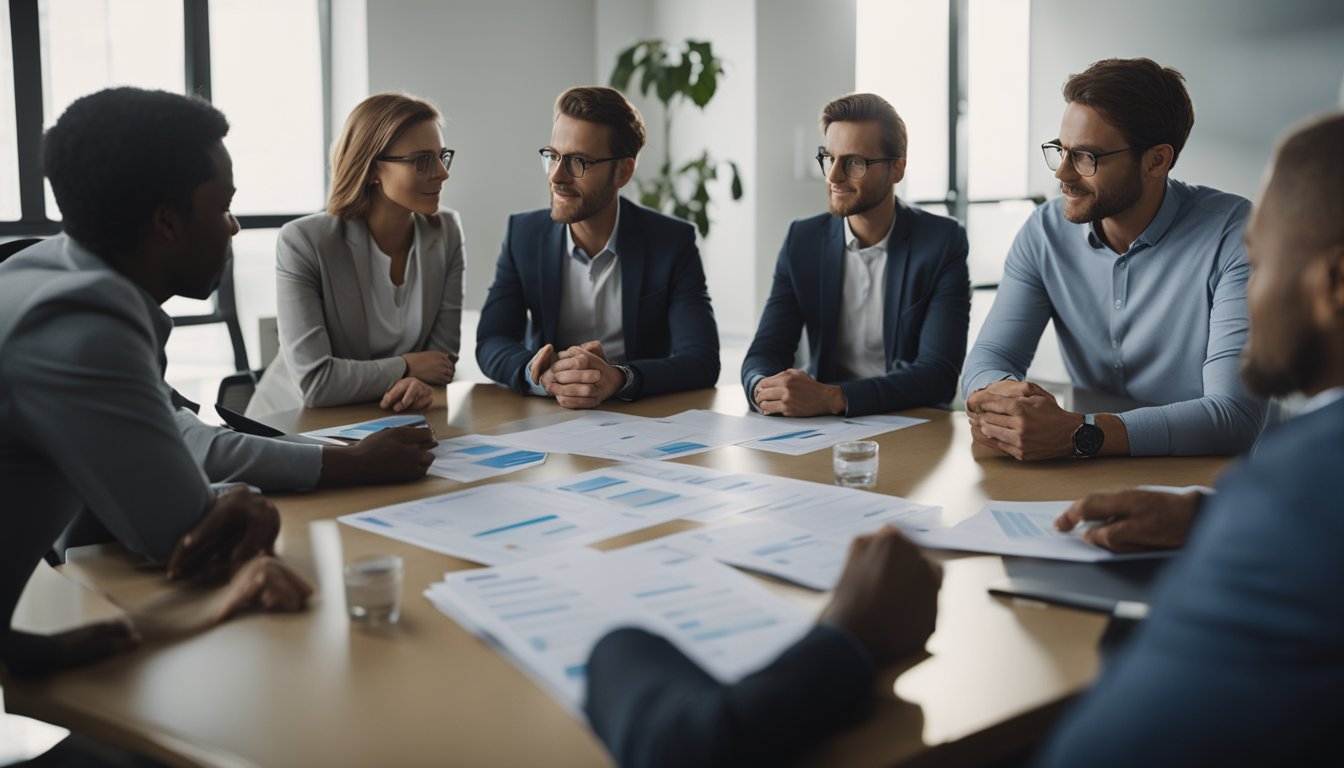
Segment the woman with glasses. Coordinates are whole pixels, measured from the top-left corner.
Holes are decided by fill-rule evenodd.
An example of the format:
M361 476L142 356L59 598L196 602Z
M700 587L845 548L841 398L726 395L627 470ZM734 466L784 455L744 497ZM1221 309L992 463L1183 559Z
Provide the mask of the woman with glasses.
M280 352L263 377L247 410L252 415L305 406L320 407L376 400L389 411L420 410L431 406L434 389L453 380L459 349L464 276L463 238L459 213L439 206L439 195L455 153L443 146L440 114L430 103L401 94L385 93L368 97L351 112L332 153L332 185L326 211L289 222L281 229L277 245L277 297Z

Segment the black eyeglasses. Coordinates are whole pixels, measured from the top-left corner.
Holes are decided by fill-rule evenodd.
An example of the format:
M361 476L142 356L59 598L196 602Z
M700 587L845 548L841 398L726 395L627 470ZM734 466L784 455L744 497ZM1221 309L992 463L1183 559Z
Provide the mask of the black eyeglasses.
M543 162L543 171L549 176L557 166L563 164L566 173L575 178L582 178L589 167L593 165L618 160L625 159L630 156L617 156L592 159L573 154L563 155L548 147L538 150Z
M829 176L837 160L841 163L842 170L847 177L854 179L862 179L866 174L870 165L885 162L893 162L902 158L896 157L868 158L858 155L848 155L837 158L827 153L824 147L818 146L818 153L815 157L824 175Z
M423 176L431 173L435 159L440 160L446 173L449 169L455 154L454 150L444 148L437 153L431 152L423 152L405 156L393 156L387 155L375 157L375 160L385 162L413 163L416 173Z
M1051 171L1057 171L1061 166L1064 156L1068 156L1070 164L1080 176L1089 177L1096 174L1098 159L1127 152L1146 149L1141 147L1128 147L1112 151L1097 153L1085 150L1068 150L1056 142L1048 142L1041 145L1042 150L1048 167Z

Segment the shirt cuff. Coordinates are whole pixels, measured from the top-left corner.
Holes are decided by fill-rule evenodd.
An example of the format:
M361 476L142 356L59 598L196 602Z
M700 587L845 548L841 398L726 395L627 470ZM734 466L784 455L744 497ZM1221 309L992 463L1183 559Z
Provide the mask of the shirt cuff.
M548 393L543 386L533 380L531 373L530 363L523 366L523 377L529 388L531 394L541 396L548 396Z
M1159 407L1147 407L1117 414L1126 430L1131 456L1163 456L1172 454L1172 447L1168 425Z
M755 374L747 381L746 392L748 401L751 408L758 413L764 413L756 402L754 396L755 389L759 382L766 377L762 374Z
M1021 381L1022 377L1010 372L994 370L980 372L968 380L964 381L963 392L963 397L967 398L976 391L983 389L994 383L1007 380Z

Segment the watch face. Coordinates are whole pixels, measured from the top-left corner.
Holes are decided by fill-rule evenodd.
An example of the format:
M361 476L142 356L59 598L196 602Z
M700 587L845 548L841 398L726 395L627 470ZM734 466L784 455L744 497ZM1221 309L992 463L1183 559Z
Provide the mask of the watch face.
M1104 439L1104 433L1101 428L1094 425L1084 423L1077 428L1073 435L1073 442L1075 450L1079 456L1093 456L1101 449Z

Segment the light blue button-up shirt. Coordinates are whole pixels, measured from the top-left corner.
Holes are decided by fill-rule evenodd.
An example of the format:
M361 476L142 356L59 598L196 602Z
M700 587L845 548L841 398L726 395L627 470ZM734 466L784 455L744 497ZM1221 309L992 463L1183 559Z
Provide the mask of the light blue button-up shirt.
M1242 235L1252 206L1242 197L1169 179L1163 201L1149 227L1120 255L1109 249L1090 224L1073 224L1063 217L1061 198L1038 207L1018 234L1009 252L995 302L963 369L965 395L1003 379L1023 380L1046 322L1053 317L1065 363L1074 385L1136 406L1117 414L1126 427L1132 455L1188 455L1236 453L1250 448L1262 428L1266 405L1246 392L1237 372L1249 325L1246 291L1250 270Z

